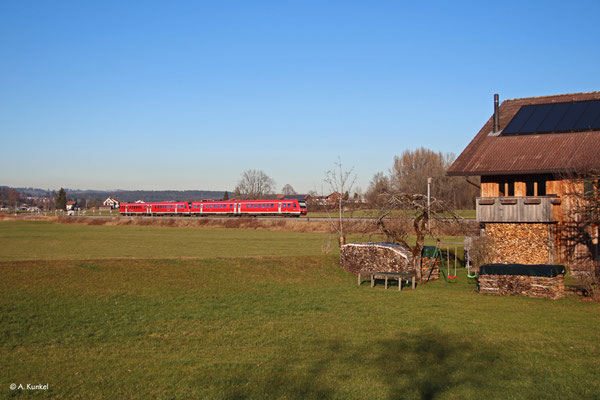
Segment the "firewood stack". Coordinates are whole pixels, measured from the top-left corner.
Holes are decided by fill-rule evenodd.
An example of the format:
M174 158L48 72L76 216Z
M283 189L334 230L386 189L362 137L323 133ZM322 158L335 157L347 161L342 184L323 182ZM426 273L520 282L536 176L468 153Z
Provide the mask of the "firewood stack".
M341 268L356 275L362 270L367 270L381 272L414 272L412 269L412 256L410 251L404 246L386 243L353 243L342 246L341 251Z
M494 263L500 263L544 264L549 262L549 224L502 223L487 223L485 228L486 236L493 240L494 254Z
M504 295L521 295L531 297L551 299L558 299L564 297L564 275L567 269L562 265L554 265L542 264L538 265L524 264L488 264L481 267L478 279L478 287L480 293Z
M439 264L440 262L438 258L432 259L433 258L424 257L422 260L422 280L424 281L439 280ZM431 271L429 274L429 280L427 275L427 271L432 260L433 260L431 267Z
M520 295L537 298L556 299L564 298L564 276L560 275L556 277L521 276L517 275L482 275L478 277L479 293L503 295Z

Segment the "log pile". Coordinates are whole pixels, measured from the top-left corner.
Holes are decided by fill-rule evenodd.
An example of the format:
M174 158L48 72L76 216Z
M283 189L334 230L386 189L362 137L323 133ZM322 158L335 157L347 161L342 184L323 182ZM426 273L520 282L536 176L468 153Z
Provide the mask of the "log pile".
M550 258L549 237L550 233L548 224L513 223L487 223L485 226L485 234L492 240L494 251L493 263L510 263L533 264L542 264L550 262Z
M362 270L367 270L381 272L414 272L412 269L412 257L411 253L407 248L403 246L384 243L354 243L343 245L341 249L341 268L356 275Z
M439 259L435 258L431 266L431 271L429 275L429 279L427 279L427 271L429 267L430 263L432 259L426 257L422 258L422 281L435 280L439 280L439 263L440 263Z
M565 290L564 283L564 275L559 275L555 277L525 276L523 275L480 275L478 279L479 289L479 293L503 295L520 295L537 298L554 299L559 299L564 297Z

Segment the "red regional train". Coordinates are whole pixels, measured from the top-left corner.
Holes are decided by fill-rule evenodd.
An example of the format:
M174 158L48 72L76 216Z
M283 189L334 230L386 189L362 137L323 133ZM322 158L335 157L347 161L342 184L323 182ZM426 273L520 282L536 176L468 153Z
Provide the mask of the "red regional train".
M133 203L121 203L119 213L124 216L213 216L217 215L226 216L292 216L299 217L307 214L306 203L302 200L290 200L255 200L221 201L175 202Z

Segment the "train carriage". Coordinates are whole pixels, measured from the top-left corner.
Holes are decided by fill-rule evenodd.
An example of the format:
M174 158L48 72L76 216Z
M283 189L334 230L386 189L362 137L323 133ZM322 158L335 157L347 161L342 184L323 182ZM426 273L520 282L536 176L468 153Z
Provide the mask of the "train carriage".
M152 203L120 203L119 211L121 215L134 216L150 215Z
M121 203L120 206L119 211L121 215L132 216L161 216L165 215L172 216L183 216L190 215L190 210L188 202L160 202L158 203Z
M152 203L152 207L151 209L152 215L163 216L161 215L179 216L177 215L186 216L190 216L190 207L189 203L185 202L160 202L158 203Z
M225 216L294 216L298 217L307 214L305 202L301 200L291 199L287 200L261 200L217 201L179 202L135 203L121 203L120 208L120 214L128 216L216 216L220 215Z

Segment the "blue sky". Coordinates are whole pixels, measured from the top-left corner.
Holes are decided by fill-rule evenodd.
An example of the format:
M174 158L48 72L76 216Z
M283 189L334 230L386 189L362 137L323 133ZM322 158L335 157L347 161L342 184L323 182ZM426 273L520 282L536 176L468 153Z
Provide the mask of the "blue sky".
M395 154L422 146L438 151L460 153L491 114L493 93L499 93L501 99L600 90L600 49L597 29L600 1L488 2L303 2L194 1L84 2L2 1L0 9L0 185L92 189L187 189L232 190L244 169L261 169L276 180L278 190L289 182L298 192L321 191L323 174L339 158L357 172L357 185L365 190L373 174L390 168Z

